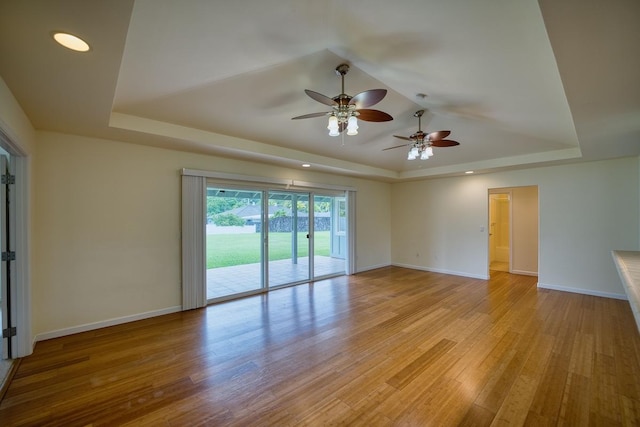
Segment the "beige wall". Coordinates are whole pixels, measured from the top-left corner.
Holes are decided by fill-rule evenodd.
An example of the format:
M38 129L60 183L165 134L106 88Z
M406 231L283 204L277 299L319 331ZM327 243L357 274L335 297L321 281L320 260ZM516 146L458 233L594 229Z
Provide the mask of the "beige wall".
M538 274L538 190L537 186L529 186L525 187L516 187L511 189L512 199L512 214L513 218L512 231L512 263L511 268L513 273L532 274Z
M33 329L35 335L144 313L164 310L181 305L180 280L180 168L188 168L323 183L356 187L356 243L357 253L356 270L362 270L390 264L390 184L318 173L281 168L253 163L69 135L38 132L35 174L36 204L34 219Z
M475 177L471 179L458 178L425 180L392 184L392 260L394 264L408 267L481 278L487 278L488 240L486 229L488 225L488 185Z
M15 99L2 78L0 78L0 127L17 145L24 156L32 153L35 142L35 133L31 123Z
M474 277L487 277L488 248L486 228L488 224L488 190L492 188L515 187L537 185L539 193L539 282L541 286L608 296L623 296L624 292L610 254L611 249L638 250L640 245L640 193L638 189L639 164L637 157L621 159L438 179L392 184L392 262L395 264Z

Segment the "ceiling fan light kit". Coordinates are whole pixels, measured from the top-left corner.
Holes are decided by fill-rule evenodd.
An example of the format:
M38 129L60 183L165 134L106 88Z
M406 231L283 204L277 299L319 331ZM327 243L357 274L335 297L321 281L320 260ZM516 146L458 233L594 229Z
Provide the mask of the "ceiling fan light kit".
M359 127L357 119L374 122L381 122L393 120L393 117L384 112L367 108L381 101L386 95L387 91L384 89L375 89L362 92L352 97L346 94L344 90L344 77L349 70L349 64L340 64L335 70L337 75L341 77L341 94L331 98L316 92L306 89L305 92L311 98L319 102L332 107L332 111L326 112L313 113L291 118L294 120L325 116L329 115L327 128L330 136L338 136L346 129L347 135L352 136L357 135Z
M424 144L419 145L415 143L409 151L407 159L410 160L414 160L418 158L425 160L433 156L433 151L431 146Z
M357 131L359 127L357 122L357 118L356 115L352 115L348 118L347 125L347 135L357 135L358 133Z
M419 123L419 127L418 131L408 137L394 135L394 137L408 141L410 141L410 143L383 149L386 150L409 146L410 148L407 156L407 160L413 160L417 159L426 160L433 156L433 147L450 147L459 145L458 141L449 140L445 139L451 132L447 130L431 132L427 134L421 130L421 118L425 111L426 110L420 110L414 113L414 117L418 117Z
M293 120L328 116L327 128L331 137L340 136L346 129L346 134L350 136L357 135L359 127L358 119L367 121L378 122L390 121L394 118L387 113L377 110L367 108L378 103L386 96L387 91L383 89L374 89L361 92L352 97L346 94L344 88L344 78L349 70L349 64L339 64L335 70L336 74L341 77L341 93L332 98L305 88L305 93L311 98L318 102L332 107L332 111L307 114L291 118ZM402 147L410 147L407 157L408 161L417 159L426 160L433 156L433 147L449 147L459 145L456 141L443 139L449 135L451 131L439 131L428 133L423 132L421 128L421 118L426 110L420 110L413 114L419 121L418 131L408 137L393 135L410 143L388 148L384 150Z

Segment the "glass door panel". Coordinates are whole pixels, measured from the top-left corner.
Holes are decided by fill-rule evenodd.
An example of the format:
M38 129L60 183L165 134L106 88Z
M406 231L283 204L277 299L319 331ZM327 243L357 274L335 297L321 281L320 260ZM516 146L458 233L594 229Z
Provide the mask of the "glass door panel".
M212 300L261 290L264 285L263 274L263 232L262 228L263 208L261 191L230 189L207 186L206 263L207 299Z
M268 199L268 287L275 287L294 283L309 281L310 277L309 258L309 195L305 193L299 193L284 191L270 191Z
M316 195L314 194L313 198L314 206L314 263L313 261L314 270L313 274L314 278L340 274L344 274L345 270L346 250L347 235L346 230L347 223L346 208L346 198L343 196L338 197L334 196Z

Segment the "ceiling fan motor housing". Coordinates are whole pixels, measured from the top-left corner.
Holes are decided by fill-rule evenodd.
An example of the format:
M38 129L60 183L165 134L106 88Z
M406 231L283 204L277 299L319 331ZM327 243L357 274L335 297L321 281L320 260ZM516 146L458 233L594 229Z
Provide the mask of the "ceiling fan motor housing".
M350 68L348 64L343 63L343 64L338 65L335 70L335 71L338 76L342 76L346 75Z

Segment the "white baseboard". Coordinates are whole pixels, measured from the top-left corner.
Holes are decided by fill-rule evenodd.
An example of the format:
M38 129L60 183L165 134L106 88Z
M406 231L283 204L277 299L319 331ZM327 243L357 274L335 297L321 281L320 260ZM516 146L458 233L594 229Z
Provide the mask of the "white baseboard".
M154 317L177 312L182 310L182 306L175 306L163 309L146 312L123 317L110 319L102 321L66 328L38 334L34 337L34 343L40 341L74 334L93 330L116 325Z
M538 272L534 272L521 270L511 270L511 273L514 274L523 275L534 276L538 276Z
M537 287L539 288L567 292L575 293L594 296L601 297L616 299L624 300L628 300L627 295L625 294L618 294L578 288L561 286L557 285L546 284L538 282Z
M391 265L399 267L431 272L438 273L453 275L478 279L486 280L490 279L488 275L478 275L464 272L460 272L448 270L431 268L427 267L407 264L397 263L392 263Z
M356 274L381 268L387 267L391 265L392 264L382 264L378 265L370 266L360 269L359 268L356 272Z

